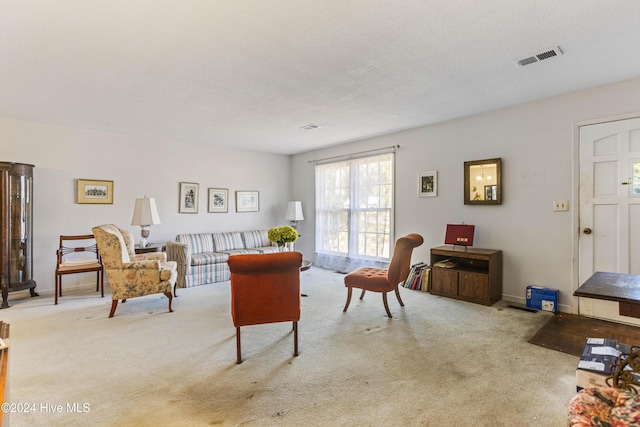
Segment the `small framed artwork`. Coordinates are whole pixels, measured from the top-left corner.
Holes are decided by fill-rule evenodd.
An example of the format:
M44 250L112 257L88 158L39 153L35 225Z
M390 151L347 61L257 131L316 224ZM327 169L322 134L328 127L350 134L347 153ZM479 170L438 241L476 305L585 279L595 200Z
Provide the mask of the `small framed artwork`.
M259 211L259 191L236 191L236 212L255 212Z
M437 171L428 171L426 172L421 172L419 175L419 197L435 197L437 194Z
M114 185L113 181L78 179L77 182L77 204L113 204L113 191Z
M223 213L228 212L228 189L210 188L208 190L208 212L212 213Z
M179 213L198 213L199 187L199 183L180 182L180 187Z

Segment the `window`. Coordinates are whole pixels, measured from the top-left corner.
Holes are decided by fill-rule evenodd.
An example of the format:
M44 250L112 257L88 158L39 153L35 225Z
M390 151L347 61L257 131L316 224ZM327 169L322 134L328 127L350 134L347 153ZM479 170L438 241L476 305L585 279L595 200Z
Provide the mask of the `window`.
M379 265L389 261L393 234L394 166L394 154L391 153L316 166L316 264L328 268L347 271L360 265Z

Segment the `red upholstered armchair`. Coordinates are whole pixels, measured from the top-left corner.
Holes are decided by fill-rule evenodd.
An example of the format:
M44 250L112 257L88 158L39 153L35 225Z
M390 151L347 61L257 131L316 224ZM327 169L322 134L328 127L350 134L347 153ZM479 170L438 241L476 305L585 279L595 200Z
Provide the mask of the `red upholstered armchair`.
M423 242L423 237L418 234L412 233L397 240L392 258L388 269L370 268L362 268L345 276L344 281L345 285L348 289L347 300L343 312L346 312L350 304L352 293L352 288L356 288L363 289L360 298L362 300L367 290L382 293L383 304L389 318L392 318L388 305L387 298L387 292L394 291L401 306L404 306L399 293L398 285L407 278L410 270L412 252L414 248L420 246Z
M294 342L294 356L298 356L298 332L297 323L300 318L300 269L302 262L302 254L298 252L279 252L281 253L236 255L229 257L228 263L231 274L231 312L234 325L236 329L237 355L237 364L242 363L240 326L244 326L280 322L293 322Z

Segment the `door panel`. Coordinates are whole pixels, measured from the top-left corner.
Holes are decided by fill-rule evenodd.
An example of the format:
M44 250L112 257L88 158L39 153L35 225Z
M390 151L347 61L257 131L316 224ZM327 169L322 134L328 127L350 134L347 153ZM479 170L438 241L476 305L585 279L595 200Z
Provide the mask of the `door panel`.
M583 283L596 271L640 274L640 118L635 118L580 127L580 205L579 218L580 224L579 247L579 285Z

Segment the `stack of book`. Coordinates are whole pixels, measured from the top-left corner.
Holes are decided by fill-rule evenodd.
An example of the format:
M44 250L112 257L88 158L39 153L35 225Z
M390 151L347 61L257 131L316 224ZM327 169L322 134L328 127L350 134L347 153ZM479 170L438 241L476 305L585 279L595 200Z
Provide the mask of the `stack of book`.
M429 278L430 266L424 262L420 262L411 266L410 272L406 280L401 285L405 287L414 290L420 290L425 292L429 292Z

